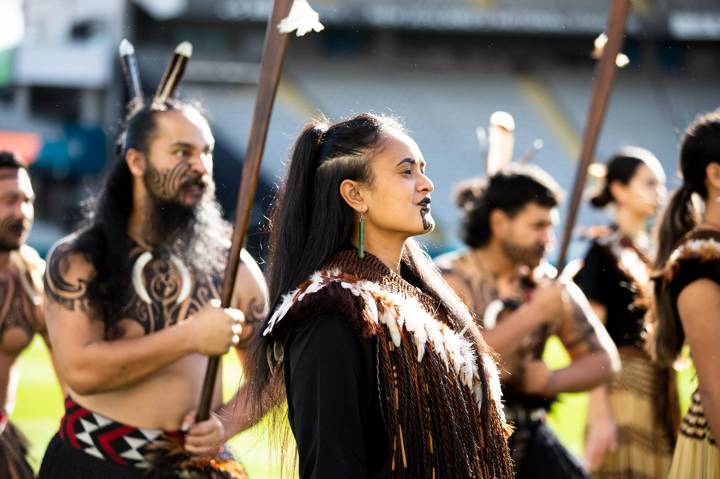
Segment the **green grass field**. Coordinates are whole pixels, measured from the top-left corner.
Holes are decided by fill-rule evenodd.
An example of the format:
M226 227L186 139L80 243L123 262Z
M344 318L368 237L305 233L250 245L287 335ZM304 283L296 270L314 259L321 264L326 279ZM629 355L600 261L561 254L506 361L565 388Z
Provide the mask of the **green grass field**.
M61 393L55 381L46 350L42 342L37 338L20 359L20 385L13 419L32 442L32 458L37 468L47 443L57 430L63 407ZM262 423L236 437L231 443L235 451L242 460L253 479L275 478L280 476L277 451L273 450L267 437L266 426ZM569 394L562 396L551 412L549 422L569 449L577 455L582 452L587 402L587 394ZM230 396L241 380L241 371L233 355L228 355L222 364L226 398ZM558 368L567 363L568 358L559 342L553 339L548 345L545 357L552 368ZM682 373L680 380L681 402L686 408L692 386L693 371L689 369Z

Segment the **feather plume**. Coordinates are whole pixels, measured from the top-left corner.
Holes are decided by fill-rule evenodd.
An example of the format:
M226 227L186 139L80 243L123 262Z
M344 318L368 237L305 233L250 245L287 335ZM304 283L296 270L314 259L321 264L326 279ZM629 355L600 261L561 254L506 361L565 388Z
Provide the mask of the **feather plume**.
M321 32L325 27L319 22L319 13L315 12L306 0L294 0L287 17L282 20L278 25L278 30L282 33L290 33L294 31L298 37L303 36L310 31Z

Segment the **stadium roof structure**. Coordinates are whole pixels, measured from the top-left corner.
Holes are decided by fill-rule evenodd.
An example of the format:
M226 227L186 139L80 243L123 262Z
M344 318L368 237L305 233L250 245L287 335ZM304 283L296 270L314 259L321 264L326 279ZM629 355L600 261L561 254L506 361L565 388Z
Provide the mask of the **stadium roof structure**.
M594 35L605 28L610 1L584 0L310 0L311 5L320 13L322 21L327 25L341 27L352 25L358 27L489 33L567 35ZM720 3L716 0L635 0L628 28L629 34L640 34L655 37L688 40L720 40ZM268 18L272 0L185 0L186 7L176 18L194 21L263 22Z

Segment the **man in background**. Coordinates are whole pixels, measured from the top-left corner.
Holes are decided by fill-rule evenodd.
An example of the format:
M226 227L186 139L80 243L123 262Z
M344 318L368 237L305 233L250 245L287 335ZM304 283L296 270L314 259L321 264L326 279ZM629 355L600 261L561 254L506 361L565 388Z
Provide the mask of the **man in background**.
M0 150L0 402L0 477L15 479L33 478L34 474L26 458L28 447L27 441L9 419L14 407L18 381L17 358L30 344L36 334L41 334L47 343L47 335L42 310L42 276L45 264L34 249L25 244L33 222L35 196L27 169L14 153Z
M544 260L551 241L561 189L545 171L533 166L512 165L486 179L473 179L460 187L456 200L463 213L461 237L469 248L465 253L447 255L437 260L445 278L482 323L484 339L500 356L506 416L515 428L509 443L518 478L588 478L587 474L577 460L564 448L545 422L545 414L558 393L585 391L610 380L618 364L617 351L604 328L590 308L587 300L574 283L556 279L556 271ZM551 371L541 358L550 335L557 335L571 356L570 366Z

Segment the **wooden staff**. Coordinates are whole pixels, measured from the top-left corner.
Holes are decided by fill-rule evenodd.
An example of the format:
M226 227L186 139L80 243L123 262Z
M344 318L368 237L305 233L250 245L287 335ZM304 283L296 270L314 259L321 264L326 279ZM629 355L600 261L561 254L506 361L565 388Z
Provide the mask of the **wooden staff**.
M614 0L611 9L608 21L607 34L608 40L595 71L596 77L587 118L585 131L583 135L579 166L576 172L570 205L565 225L557 266L559 271L565 266L566 256L583 193L588 168L591 163L603 123L614 82L616 70L616 60L623 43L626 23L630 9L630 0Z
M278 32L277 24L288 15L292 0L275 0L266 31L262 60L254 113L239 189L232 243L225 272L221 299L223 307L229 307L240 260L240 254L245 242L251 210L255 196L261 161L267 136L273 106L288 43L288 35ZM197 421L203 421L209 418L211 404L220 358L219 356L209 357L197 415Z

